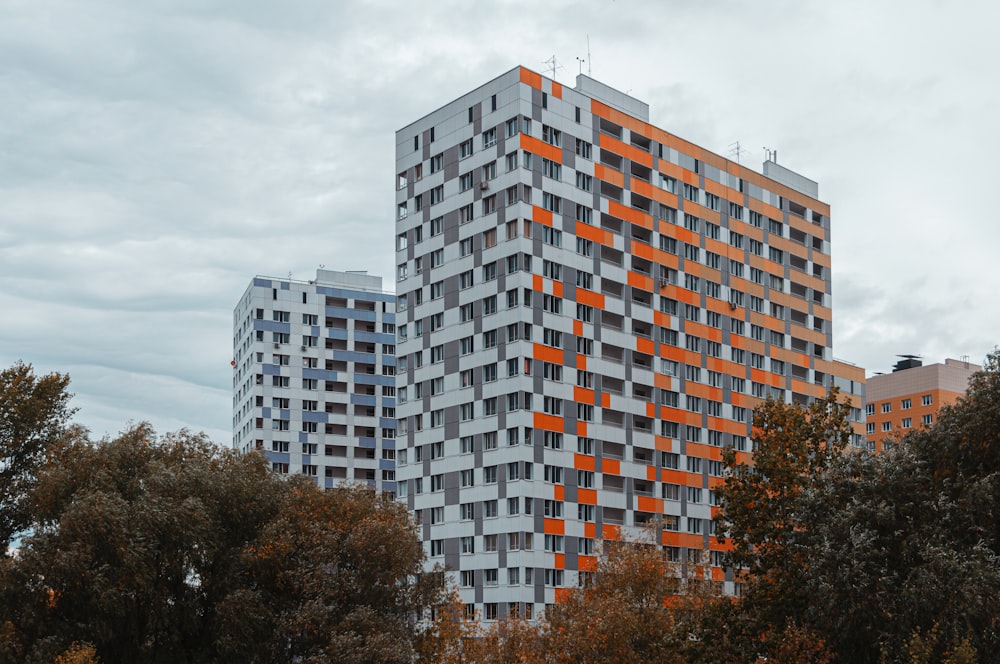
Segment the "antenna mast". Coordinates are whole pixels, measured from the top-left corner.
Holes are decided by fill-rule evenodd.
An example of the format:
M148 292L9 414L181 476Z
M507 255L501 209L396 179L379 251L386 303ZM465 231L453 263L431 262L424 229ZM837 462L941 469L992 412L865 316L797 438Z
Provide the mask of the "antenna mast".
M591 68L592 58L590 49L589 34L587 36L587 57L586 61L588 65L588 77L592 77L592 72Z
M729 157L734 157L738 165L740 162L741 155L746 153L748 151L741 147L739 140L729 145Z
M548 65L551 72L551 78L555 80L557 70L565 69L563 66L558 64L557 61L556 56L553 54L550 59L543 62L543 64Z

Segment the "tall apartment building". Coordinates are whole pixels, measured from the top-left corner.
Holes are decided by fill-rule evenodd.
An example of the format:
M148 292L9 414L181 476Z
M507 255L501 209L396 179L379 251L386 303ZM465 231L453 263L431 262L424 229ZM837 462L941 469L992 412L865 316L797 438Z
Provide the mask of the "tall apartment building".
M903 356L891 373L872 376L867 381L868 389L866 405L866 433L870 445L880 452L889 439L897 438L910 430L931 425L938 412L943 406L952 404L966 393L969 380L974 373L981 371L982 367L964 360L948 359L941 363L924 366L916 356Z
M395 295L382 291L382 278L356 272L319 271L311 282L255 276L234 309L233 447L245 451L263 449L277 473L299 473L314 477L320 486L331 487L343 481L362 483L384 492L395 493Z
M748 459L752 407L768 394L804 404L836 383L852 395L861 446L864 371L833 360L830 299L830 212L815 183L769 160L762 175L649 124L648 105L583 75L572 89L519 66L398 131L396 136L397 366L399 495L415 513L431 561L452 569L464 602L488 620L516 611L532 617L595 568L598 541L634 535L644 524L662 518L662 542L673 561L704 564L729 592L737 591L711 536L723 447L732 446Z

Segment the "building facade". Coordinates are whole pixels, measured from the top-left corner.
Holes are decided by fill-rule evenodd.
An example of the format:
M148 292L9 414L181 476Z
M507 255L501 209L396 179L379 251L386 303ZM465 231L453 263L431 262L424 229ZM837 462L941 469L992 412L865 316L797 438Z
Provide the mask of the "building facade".
M319 486L330 487L346 481L365 484L377 490L396 493L395 462L395 296L382 291L382 278L356 272L339 272L320 269L311 282L255 276L234 310L233 399L233 447L242 451L263 450L277 473L301 473L315 478Z
M969 380L974 373L981 371L982 367L964 360L946 359L944 363L923 366L921 361L913 356L905 356L896 364L892 373L877 375L868 378L868 397L866 403L866 433L869 445L880 451L888 444L913 429L929 426L933 423L938 412L943 406L952 404L966 393Z
M515 612L532 618L595 568L598 541L636 535L647 522L662 522L662 544L673 561L700 566L730 592L739 592L711 534L723 448L730 446L749 459L752 407L767 395L803 404L839 384L853 401L858 432L853 442L863 447L864 370L832 359L829 205L819 200L817 184L769 160L762 175L650 125L647 104L581 75L572 89L519 66L396 132L396 174L398 494L414 512L431 562L451 569L465 603L489 620Z

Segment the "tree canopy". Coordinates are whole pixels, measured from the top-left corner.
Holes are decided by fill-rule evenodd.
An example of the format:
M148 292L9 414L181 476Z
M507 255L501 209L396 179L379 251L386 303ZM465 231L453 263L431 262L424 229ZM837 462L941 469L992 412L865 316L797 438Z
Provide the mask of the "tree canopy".
M1000 635L1000 356L992 355L963 398L940 412L933 426L911 432L880 456L846 448L850 427L847 408L834 393L806 408L768 400L755 410L753 464L743 464L727 451L717 532L731 544L730 564L745 589L741 597L719 597L693 574L666 562L657 531L640 542L605 542L590 584L567 590L563 601L534 623L513 618L483 627L465 616L462 605L442 587L438 574L423 574L423 550L405 508L362 487L320 491L308 478L280 479L258 454L241 455L186 431L159 437L147 424L133 427L112 440L92 441L82 429L70 427L66 376L37 377L22 363L1 374L3 467L2 537L26 532L16 555L0 557L0 662L476 662L773 662L963 664L997 659Z
M36 377L31 365L19 362L9 368L0 371L0 546L0 553L6 550L13 537L26 528L29 518L25 510L25 500L34 485L36 471L44 459L46 452L65 431L73 411L68 404L71 397L67 390L70 377L56 373Z
M185 432L159 437L146 425L140 425L111 440L92 442L82 435L61 441L51 448L27 503L32 531L14 557L5 559L0 570L0 655L10 661L52 661L89 643L100 662L411 662L417 620L439 597L441 587L422 575L423 552L405 508L362 487L322 491L307 479L284 481L272 473L262 456L220 449L201 436Z

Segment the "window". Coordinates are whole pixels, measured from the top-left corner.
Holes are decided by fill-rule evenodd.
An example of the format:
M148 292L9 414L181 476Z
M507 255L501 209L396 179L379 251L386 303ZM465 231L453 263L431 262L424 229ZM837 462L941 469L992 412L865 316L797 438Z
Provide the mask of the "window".
M562 201L561 197L552 194L548 192L543 192L543 196L542 207L557 214L562 213Z
M498 515L498 500L489 500L483 502L483 518L496 518Z
M542 132L542 137L543 141L552 145L559 147L561 144L561 132L547 125L543 125Z
M484 264L482 267L482 276L484 282L489 281L495 280L497 277L497 266L495 261Z
M430 287L430 299L432 300L440 298L443 296L443 291L444 281L439 281L431 284Z
M545 294L543 296L543 310L551 313L558 314L562 314L562 299L553 295Z
M543 328L543 343L546 345L561 348L562 346L562 332L548 328Z
M562 236L562 232L549 226L543 226L543 242L553 246L560 247L562 244L561 240ZM560 203L561 206L561 199L559 199ZM557 196L552 198L558 198Z
M713 210L718 211L720 207L720 199L717 195L706 192L705 197L705 205Z
M933 403L933 399L932 395L928 394L929 395L923 395L921 399L922 406L931 406Z
M462 174L459 179L460 185L460 191L466 191L472 188L473 184L473 172L467 172L469 173Z
M496 131L494 127L483 132L482 139L483 149L491 147L496 144Z
M552 415L562 415L563 400L556 397L545 396L543 400L543 409L545 413Z
M931 414L926 414L922 416L922 424L926 426L928 426L932 425L933 421L933 415Z
M902 400L901 407L903 410L910 409L912 406L912 400L908 398Z
M887 402L882 404L881 411L883 413L890 413L891 411L891 403Z
M592 176L581 172L576 172L576 184L577 188L587 191L592 191L593 181Z
M588 160L592 159L592 144L581 139L576 139L576 146L575 148L576 154Z
M576 237L576 252L581 255L589 257L593 255L593 241L585 239L581 237Z
M552 518L562 518L564 513L564 504L562 501L550 500L545 500L543 505L544 505L543 513L545 517Z
M561 180L561 166L559 163L546 159L542 159L543 169L543 175L552 179Z
M484 416L493 416L497 415L497 397L491 397L483 400L483 412ZM495 449L495 432L491 432L493 435L493 445Z

